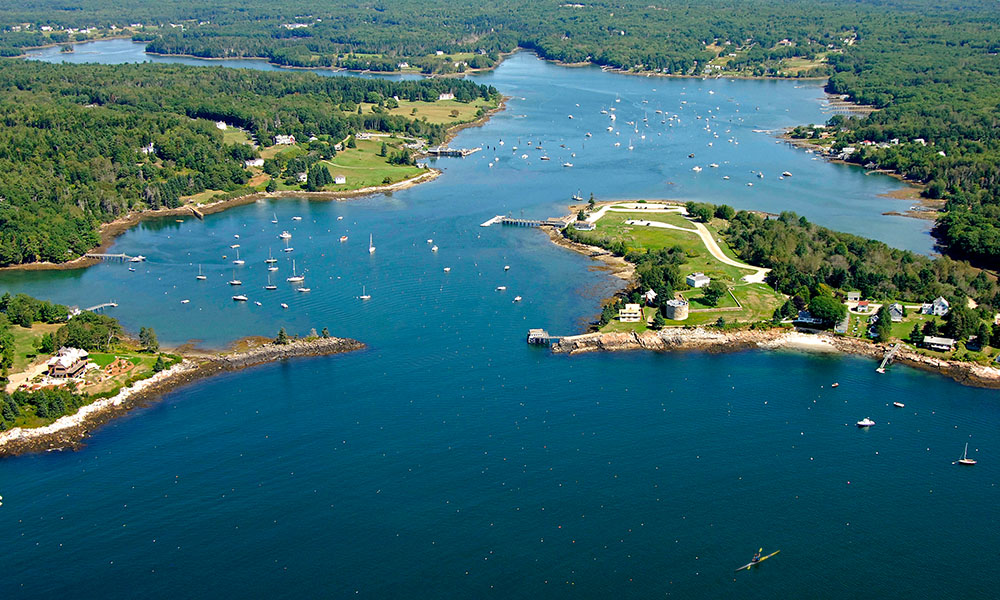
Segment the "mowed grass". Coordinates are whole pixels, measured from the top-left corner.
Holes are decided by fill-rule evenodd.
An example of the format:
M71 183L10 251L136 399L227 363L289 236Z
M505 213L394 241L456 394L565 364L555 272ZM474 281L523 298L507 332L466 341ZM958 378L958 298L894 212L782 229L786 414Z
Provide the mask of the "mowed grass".
M357 148L346 148L331 159L319 163L327 166L333 178L342 175L346 178L346 183L340 185L332 184L324 187L324 191L348 191L373 186L384 185L387 177L392 184L419 175L427 170L414 166L404 166L388 164L386 157L377 156L383 142L388 146L388 155L402 146L402 140L387 138L376 138L371 140L357 140Z
M39 339L46 333L54 333L62 324L56 324L34 323L31 328L26 328L16 325L11 326L11 330L14 340L15 352L11 372L15 373L25 369L38 358L34 347L35 341Z
M454 100L442 100L431 102L400 100L400 106L389 111L392 114L418 119L426 118L429 123L442 124L455 124L473 121L477 118L477 113L480 108L488 110L495 107L495 104L480 99L470 103L465 103ZM417 113L412 113L415 108Z
M595 239L604 238L623 241L629 249L638 251L659 249L680 246L688 258L681 267L682 275L700 271L714 279L720 279L733 286L740 278L751 271L723 264L712 256L697 233L653 227L626 225L625 220L661 221L693 230L694 225L679 215L667 213L654 214L614 212L609 212L597 222L596 230L592 232L580 232L583 239ZM725 243L720 244L725 254Z

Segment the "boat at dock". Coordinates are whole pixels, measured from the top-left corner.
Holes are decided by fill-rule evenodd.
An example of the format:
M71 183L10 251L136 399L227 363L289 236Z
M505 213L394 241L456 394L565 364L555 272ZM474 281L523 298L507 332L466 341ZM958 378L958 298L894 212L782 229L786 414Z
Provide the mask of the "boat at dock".
M957 461L957 464L969 466L974 465L978 462L974 459L972 459L967 457L968 447L968 443L966 443L964 452L962 457Z

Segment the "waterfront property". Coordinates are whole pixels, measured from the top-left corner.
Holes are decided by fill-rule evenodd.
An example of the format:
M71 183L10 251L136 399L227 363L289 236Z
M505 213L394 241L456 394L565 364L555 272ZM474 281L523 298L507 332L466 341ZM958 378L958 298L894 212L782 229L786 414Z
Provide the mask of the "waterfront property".
M640 322L643 318L643 313L641 305L637 304L627 303L619 312L619 320L624 323L631 322Z
M860 302L860 291L848 291L846 294L846 298L848 302Z
M64 347L58 351L56 355L47 362L47 375L54 378L73 378L78 376L86 369L89 355L87 351L78 348Z
M670 299L665 304L665 318L676 321L682 321L687 319L689 314L689 303L682 299Z
M893 303L888 308L891 320L894 322L901 322L903 319L905 311L903 306L899 303Z
M954 350L956 341L951 338L932 336L925 336L921 344L926 348L937 351L946 352Z

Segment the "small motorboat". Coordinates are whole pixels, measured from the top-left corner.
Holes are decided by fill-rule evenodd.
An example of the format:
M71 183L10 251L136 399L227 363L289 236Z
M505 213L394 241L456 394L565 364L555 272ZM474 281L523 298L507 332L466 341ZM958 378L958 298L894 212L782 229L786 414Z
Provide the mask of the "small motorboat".
M348 240L348 236L346 235L344 235L340 237L340 242L343 243L347 242Z
M519 302L523 299L522 298L521 296L515 296L515 299L514 297L513 302Z
M438 246L435 245L431 247L431 251L433 252L437 252L438 250Z
M133 267L129 267L127 271L134 272L137 270Z
M867 417L856 423L857 427L862 428L867 428L872 426L876 424L874 421Z
M300 216L293 216L292 219L294 221L298 221L302 220L302 217Z
M278 237L282 239L289 239L293 236L287 231L283 231Z
M830 385L834 388L839 387L839 382L835 382Z
M232 296L232 301L245 302L248 300L248 297L244 295L236 295Z
M282 309L287 309L290 307L285 303L281 303L280 305Z
M182 304L186 304L190 303L190 301L189 299L185 299L181 301Z
M905 406L905 404L901 402L897 401L895 401L892 405L898 408L904 408Z
M498 286L497 288L496 286L496 291L506 291L506 286Z
M509 265L505 265L504 267L504 271L508 271L510 270L510 266Z
M233 244L229 247L232 249L236 249L240 247L240 244Z
M573 163L567 162L561 166L569 168L573 167Z
M338 216L337 219L338 221L343 220L343 216Z
M280 269L276 266L272 266L268 267L268 269L269 272L274 272L279 270Z
M783 177L792 177L792 173L788 171L784 171L782 174Z
M295 291L300 292L307 293L311 291L311 288L304 287L300 287Z
M289 247L284 248L283 251L287 253L290 252L291 252L295 249L294 248L289 246Z
M260 306L262 306L262 303L258 301L255 301L255 305Z
M450 267L446 267L442 270L446 273L448 273L452 270L451 269Z
M433 239L427 239L427 244L433 244Z

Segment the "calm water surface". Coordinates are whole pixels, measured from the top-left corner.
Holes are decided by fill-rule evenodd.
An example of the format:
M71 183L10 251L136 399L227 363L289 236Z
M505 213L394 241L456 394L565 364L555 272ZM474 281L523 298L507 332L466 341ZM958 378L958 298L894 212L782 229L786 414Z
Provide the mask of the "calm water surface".
M646 79L552 66L522 53L481 79L513 97L507 111L456 138L455 145L489 147L468 159L442 159L440 179L394 195L342 202L264 201L198 220L148 222L121 237L113 250L150 257L135 272L110 264L72 273L4 273L1 287L83 306L117 299L115 313L129 329L153 325L164 342L219 346L239 336L323 328L370 344L362 353L268 365L191 385L98 431L82 452L34 455L0 462L0 534L6 542L4 596L109 598L203 596L687 598L854 597L862 584L865 595L892 598L995 598L999 462L990 458L1000 445L998 394L898 366L879 376L868 359L786 352L627 354L562 357L524 345L525 331L538 325L557 333L578 332L617 284L584 257L558 249L537 231L478 227L493 214L558 215L576 190L602 198L691 197L774 211L793 209L822 224L925 252L931 244L919 221L880 216L893 202L875 196L896 187L892 180L813 160L757 131L823 119L820 87L813 84ZM246 305L231 302L232 243L240 243ZM760 547L782 553L752 573L732 574ZM279 257L278 291L264 291L268 251ZM299 294L286 281L293 257L312 292ZM967 440L980 464L969 470L952 465ZM656 109L681 117L672 128L658 122ZM292 232L293 253L282 253L281 230ZM852 423L868 415L879 424L861 432ZM601 110L615 106L617 137ZM194 280L200 264L209 280ZM378 251L366 252L370 233Z

